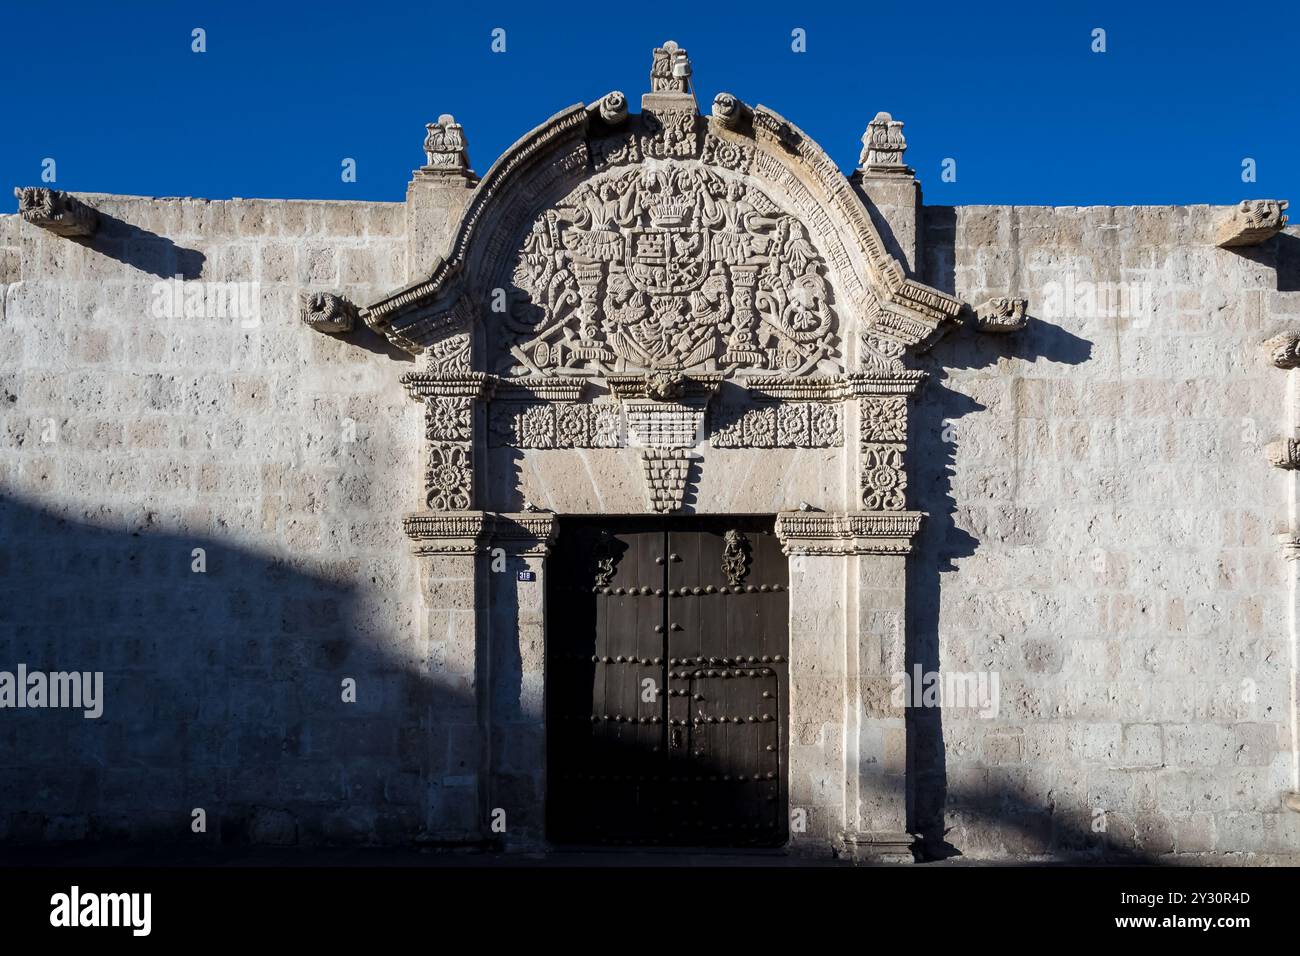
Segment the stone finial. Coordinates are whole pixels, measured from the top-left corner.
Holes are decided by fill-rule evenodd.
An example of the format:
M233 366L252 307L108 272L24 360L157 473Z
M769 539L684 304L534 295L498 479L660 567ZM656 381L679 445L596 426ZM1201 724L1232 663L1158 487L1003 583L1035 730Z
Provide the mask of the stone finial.
M1292 331L1279 334L1270 338L1263 343L1263 347L1273 365L1282 369L1291 369L1300 367L1300 332Z
M1294 439L1280 439L1268 444L1264 450L1271 465L1278 468L1289 470L1295 470L1300 469L1300 440Z
M862 137L863 148L861 152L859 172L868 173L883 173L899 175L913 175L914 171L904 163L903 156L906 149L906 142L902 131L904 123L893 119L889 113L880 111L869 124Z
M462 126L449 114L442 114L436 123L426 125L427 134L423 146L426 156L426 163L418 172L425 176L449 176L466 177L471 175L466 140Z
M653 51L650 88L652 93L667 93L690 94L691 65L685 50L678 47L676 41L668 40L660 47L656 47Z
M1221 214L1217 222L1215 244L1222 248L1256 245L1265 241L1282 230L1288 222L1288 217L1284 214L1289 205L1288 200L1244 200L1236 206Z
M626 96L620 91L614 90L602 97L598 105L599 115L604 122L612 126L620 124L628 117L628 102Z
M1026 326L1027 316L1028 300L1023 298L993 297L974 308L974 326L979 332L1004 334L1022 330Z
M335 334L350 332L353 328L357 317L357 310L355 305L342 296L331 293L302 291L300 300L302 321L317 331Z
M87 237L93 235L98 225L98 216L95 210L67 192L41 187L18 187L13 192L19 203L19 212L23 220L61 236L76 236Z

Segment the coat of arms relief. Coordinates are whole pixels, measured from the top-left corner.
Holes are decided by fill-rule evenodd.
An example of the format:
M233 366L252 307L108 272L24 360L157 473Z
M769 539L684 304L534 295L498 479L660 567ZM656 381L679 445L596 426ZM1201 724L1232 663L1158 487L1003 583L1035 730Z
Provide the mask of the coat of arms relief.
M693 160L646 160L642 164L607 170L586 181L534 219L512 268L510 296L496 372L507 376L604 375L642 372L721 373L756 370L791 376L840 371L836 318L824 263L798 219L781 211L769 197L745 179Z

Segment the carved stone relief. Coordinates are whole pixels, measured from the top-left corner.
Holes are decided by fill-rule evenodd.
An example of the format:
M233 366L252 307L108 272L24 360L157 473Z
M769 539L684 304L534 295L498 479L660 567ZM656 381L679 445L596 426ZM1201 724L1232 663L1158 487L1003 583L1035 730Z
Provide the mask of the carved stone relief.
M616 168L590 179L534 220L512 269L510 310L502 317L504 349L493 370L508 376L557 373L603 375L633 371L771 369L797 375L838 369L837 324L824 262L799 220L782 212L757 186L698 163L669 161L628 169ZM741 164L738 152L713 149L731 165Z

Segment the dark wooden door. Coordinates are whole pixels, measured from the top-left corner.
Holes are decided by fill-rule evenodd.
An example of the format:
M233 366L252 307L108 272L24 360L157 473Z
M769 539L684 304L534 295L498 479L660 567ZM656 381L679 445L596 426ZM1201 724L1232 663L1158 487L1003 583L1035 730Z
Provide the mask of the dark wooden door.
M788 566L767 518L701 518L562 523L548 573L548 834L556 842L700 845L780 845L786 841L786 762Z

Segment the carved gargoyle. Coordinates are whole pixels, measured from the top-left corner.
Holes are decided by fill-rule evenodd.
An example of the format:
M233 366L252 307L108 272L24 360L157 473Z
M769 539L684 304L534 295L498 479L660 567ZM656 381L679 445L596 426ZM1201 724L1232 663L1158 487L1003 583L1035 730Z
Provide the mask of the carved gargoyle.
M994 297L982 303L974 308L974 325L978 332L1004 334L1019 331L1025 327L1028 302L1025 298Z
M354 326L357 315L356 307L344 297L332 293L302 291L300 301L302 318L305 324L318 331L334 334L349 333Z
M1222 215L1217 224L1215 244L1222 248L1256 245L1265 241L1282 230L1288 222L1288 217L1284 214L1289 205L1287 200L1245 200Z
M15 197L19 200L19 213L24 221L62 236L73 236L88 237L94 234L98 224L98 216L95 210L68 193L43 187L19 187L14 190Z

